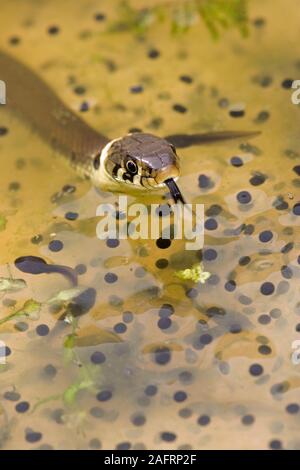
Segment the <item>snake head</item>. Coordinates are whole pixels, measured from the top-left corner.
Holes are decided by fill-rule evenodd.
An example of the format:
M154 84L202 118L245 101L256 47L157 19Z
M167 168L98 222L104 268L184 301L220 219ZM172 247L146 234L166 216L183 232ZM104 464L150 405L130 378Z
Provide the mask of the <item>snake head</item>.
M108 143L101 153L100 158L96 165L96 177L98 176L99 184L107 190L132 193L161 189L167 186L172 193L172 188L179 188L175 185L169 184L170 180L174 182L178 177L180 173L179 157L177 155L175 147L165 139L150 134L137 132L112 141ZM175 202L181 198L174 198Z

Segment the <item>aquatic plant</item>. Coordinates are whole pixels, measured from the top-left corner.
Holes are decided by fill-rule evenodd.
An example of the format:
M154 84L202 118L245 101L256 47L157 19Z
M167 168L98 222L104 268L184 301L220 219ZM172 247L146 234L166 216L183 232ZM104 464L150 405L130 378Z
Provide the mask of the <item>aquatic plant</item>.
M129 0L121 0L119 7L119 13L118 18L110 27L110 31L126 31L130 30L138 34L143 34L152 24L170 20L172 33L183 33L187 31L201 19L206 25L214 38L218 38L221 31L230 28L234 28L238 29L242 36L246 36L248 32L248 0L181 0L180 2L172 1L163 1L154 6L145 8L137 9L132 6Z
M30 299L25 302L21 308L1 319L0 320L0 325L1 325L13 319L23 317L27 318L36 319L39 314L42 304L34 299Z
M25 280L21 279L15 279L11 277L6 278L4 277L0 277L0 292L9 293L16 292L23 289L27 287Z
M88 379L80 379L77 381L73 383L64 391L63 395L63 399L64 403L68 406L72 406L76 402L76 398L78 393L80 390L90 389L95 386L94 385L94 381L92 379L86 378Z
M69 289L60 291L48 300L47 303L50 304L56 303L58 304L68 302L81 293L81 289L79 288L73 288Z
M69 289L60 291L44 303L37 301L33 299L29 299L25 301L22 307L14 311L8 315L0 319L0 325L14 319L23 317L35 320L38 319L39 314L41 309L44 304L61 304L63 305L67 303L82 291L78 288ZM4 278L6 277L0 277L0 292L5 294L9 292L16 292L23 289L27 287L25 280L21 279L15 279L12 277Z
M179 279L186 280L191 280L196 283L199 282L203 285L206 281L211 275L209 272L204 271L203 265L200 263L196 263L198 264L195 264L190 268L185 269L176 271L175 274Z
M220 33L220 29L226 29L230 27L236 27L244 37L248 34L248 30L247 26L248 22L247 5L247 0L203 0L199 2L199 11L202 18L212 34L216 39Z
M32 410L32 414L42 405L49 402L60 400L68 407L72 407L76 405L76 400L79 390L88 390L93 391L97 382L99 382L99 372L101 376L101 370L99 367L95 367L91 364L86 364L82 362L76 350L76 340L78 328L78 319L69 313L68 312L64 320L64 321L71 325L71 333L64 338L63 348L64 352L63 354L64 364L66 368L73 364L80 366L75 378L68 387L59 393L41 398L35 404ZM67 292L71 291L71 289L67 291L62 291L53 298L56 299L59 297L65 298Z

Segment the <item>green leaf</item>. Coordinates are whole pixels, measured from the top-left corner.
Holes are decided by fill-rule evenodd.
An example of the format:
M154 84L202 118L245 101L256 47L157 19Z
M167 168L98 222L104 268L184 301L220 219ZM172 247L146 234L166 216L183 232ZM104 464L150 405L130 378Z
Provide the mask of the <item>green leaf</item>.
M92 380L87 379L73 384L68 387L63 394L63 399L66 405L70 406L74 404L78 393L80 390L92 388L94 384Z
M69 336L68 334L64 342L64 348L71 349L73 349L75 345L75 336L74 334L70 334Z
M21 279L17 279L0 277L0 292L16 292L23 289L27 287L25 280Z
M131 31L139 35L144 34L153 24L169 20L171 23L171 33L183 33L189 30L191 26L195 24L200 16L210 31L214 38L218 38L221 30L231 28L237 28L244 37L248 34L248 0L187 0L180 2L176 1L166 2L163 1L151 7L139 9L132 6L130 0L122 0L119 5L119 14L117 19L110 27L110 31L114 32L127 31Z
M49 304L56 303L60 303L67 302L71 300L75 297L80 294L81 290L80 288L70 288L72 289L63 290L59 292L59 293L55 295L46 302Z
M22 308L1 319L0 320L0 325L1 325L13 319L18 318L25 316L27 318L34 320L38 319L38 318L42 304L40 302L36 301L33 299L29 299L24 303Z
M28 299L24 304L22 308L19 312L20 313L22 312L27 315L31 316L40 312L42 304L39 302L33 299Z
M218 38L220 34L220 29L227 29L231 27L236 27L244 37L248 34L248 14L247 12L248 0L198 0L198 6L199 12L211 33L214 38Z

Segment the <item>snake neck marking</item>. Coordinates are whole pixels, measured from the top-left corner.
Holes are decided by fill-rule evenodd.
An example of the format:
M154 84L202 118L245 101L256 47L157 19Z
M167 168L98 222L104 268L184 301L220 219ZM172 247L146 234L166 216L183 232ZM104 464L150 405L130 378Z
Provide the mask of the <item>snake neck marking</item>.
M109 153L111 148L114 143L121 138L110 140L105 146L93 159L91 174L91 179L94 185L98 186L104 191L118 191L118 182L110 175L106 169L107 161L109 157Z

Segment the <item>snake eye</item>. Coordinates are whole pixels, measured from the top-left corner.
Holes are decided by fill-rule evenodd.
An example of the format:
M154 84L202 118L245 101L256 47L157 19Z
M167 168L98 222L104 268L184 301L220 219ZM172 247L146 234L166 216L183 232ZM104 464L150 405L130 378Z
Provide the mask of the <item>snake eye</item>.
M126 169L132 174L136 174L138 170L136 163L132 160L128 160L126 163Z

